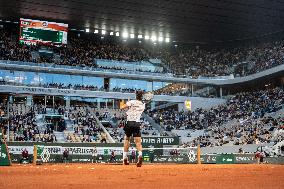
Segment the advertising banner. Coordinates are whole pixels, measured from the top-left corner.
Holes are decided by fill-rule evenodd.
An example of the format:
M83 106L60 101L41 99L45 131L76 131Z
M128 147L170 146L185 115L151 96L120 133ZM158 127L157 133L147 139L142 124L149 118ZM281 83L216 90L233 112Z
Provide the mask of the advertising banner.
M4 138L2 131L2 129L0 129L0 166L6 166L10 165L10 161L9 156L7 149L6 144L3 138Z
M217 154L216 163L219 164L233 164L235 163L235 159L234 154L219 154L218 156Z

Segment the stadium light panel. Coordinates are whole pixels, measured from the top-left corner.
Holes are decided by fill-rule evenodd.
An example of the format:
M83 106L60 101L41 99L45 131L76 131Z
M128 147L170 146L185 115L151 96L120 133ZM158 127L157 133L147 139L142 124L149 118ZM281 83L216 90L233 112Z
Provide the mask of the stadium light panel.
M170 38L165 38L165 42L169 43L170 42Z
M123 38L128 38L128 33L126 32L125 31L122 35Z
M105 30L101 30L101 34L104 35L106 34L106 31Z
M163 37L159 37L158 40L159 42L163 42L164 38L163 40Z
M142 39L143 37L140 33L138 36L138 39Z
M152 41L156 41L157 39L157 37L156 36L152 36L151 39Z
M120 36L119 32L116 32L116 36Z
M151 38L147 35L145 35L145 40L149 40Z
M89 27L88 29L87 27L85 30L86 33L89 33L90 31Z
M114 32L110 32L111 37L113 34L114 36Z
M99 32L96 28L94 31L95 34L99 33Z
M134 38L136 36L134 34L130 34L130 38Z

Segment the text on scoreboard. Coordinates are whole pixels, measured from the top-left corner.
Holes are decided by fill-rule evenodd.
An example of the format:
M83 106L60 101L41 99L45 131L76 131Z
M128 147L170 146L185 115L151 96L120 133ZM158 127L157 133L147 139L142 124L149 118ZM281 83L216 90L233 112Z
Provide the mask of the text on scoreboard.
M20 21L20 43L28 44L45 43L56 44L58 45L67 44L67 42L68 24L52 22L36 20L27 19L21 18Z

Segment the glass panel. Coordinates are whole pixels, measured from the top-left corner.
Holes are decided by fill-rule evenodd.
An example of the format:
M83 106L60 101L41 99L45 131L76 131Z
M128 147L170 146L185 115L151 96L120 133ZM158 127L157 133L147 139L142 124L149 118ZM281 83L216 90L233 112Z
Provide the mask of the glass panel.
M95 87L95 86L99 88L99 89L103 87L103 80L104 80L103 78L95 77L83 76L83 84L86 85L90 85Z
M37 86L40 85L45 86L43 85L48 86L48 84L55 84L53 83L62 84L66 87L70 84L74 87L76 85L89 85L96 86L100 89L103 85L103 79L104 78L73 75L54 74L48 73L24 72L20 71L0 70L0 80L3 81L1 80L15 84L20 84Z
M111 78L110 81L110 89L114 91L120 91L124 89L125 90L147 90L147 81L137 80L118 79L117 79Z

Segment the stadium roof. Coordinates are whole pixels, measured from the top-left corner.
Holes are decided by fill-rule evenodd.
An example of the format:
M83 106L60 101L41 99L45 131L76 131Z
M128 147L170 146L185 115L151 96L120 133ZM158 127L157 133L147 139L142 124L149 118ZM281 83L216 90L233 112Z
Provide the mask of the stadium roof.
M284 2L280 0L155 0L70 0L1 0L0 5L0 19L6 20L19 21L20 17L63 22L69 24L69 28L83 29L89 27L91 32L95 29L102 29L139 34L169 37L173 40L184 42L202 42L225 41L240 39L251 38L271 33L276 33L284 30Z

